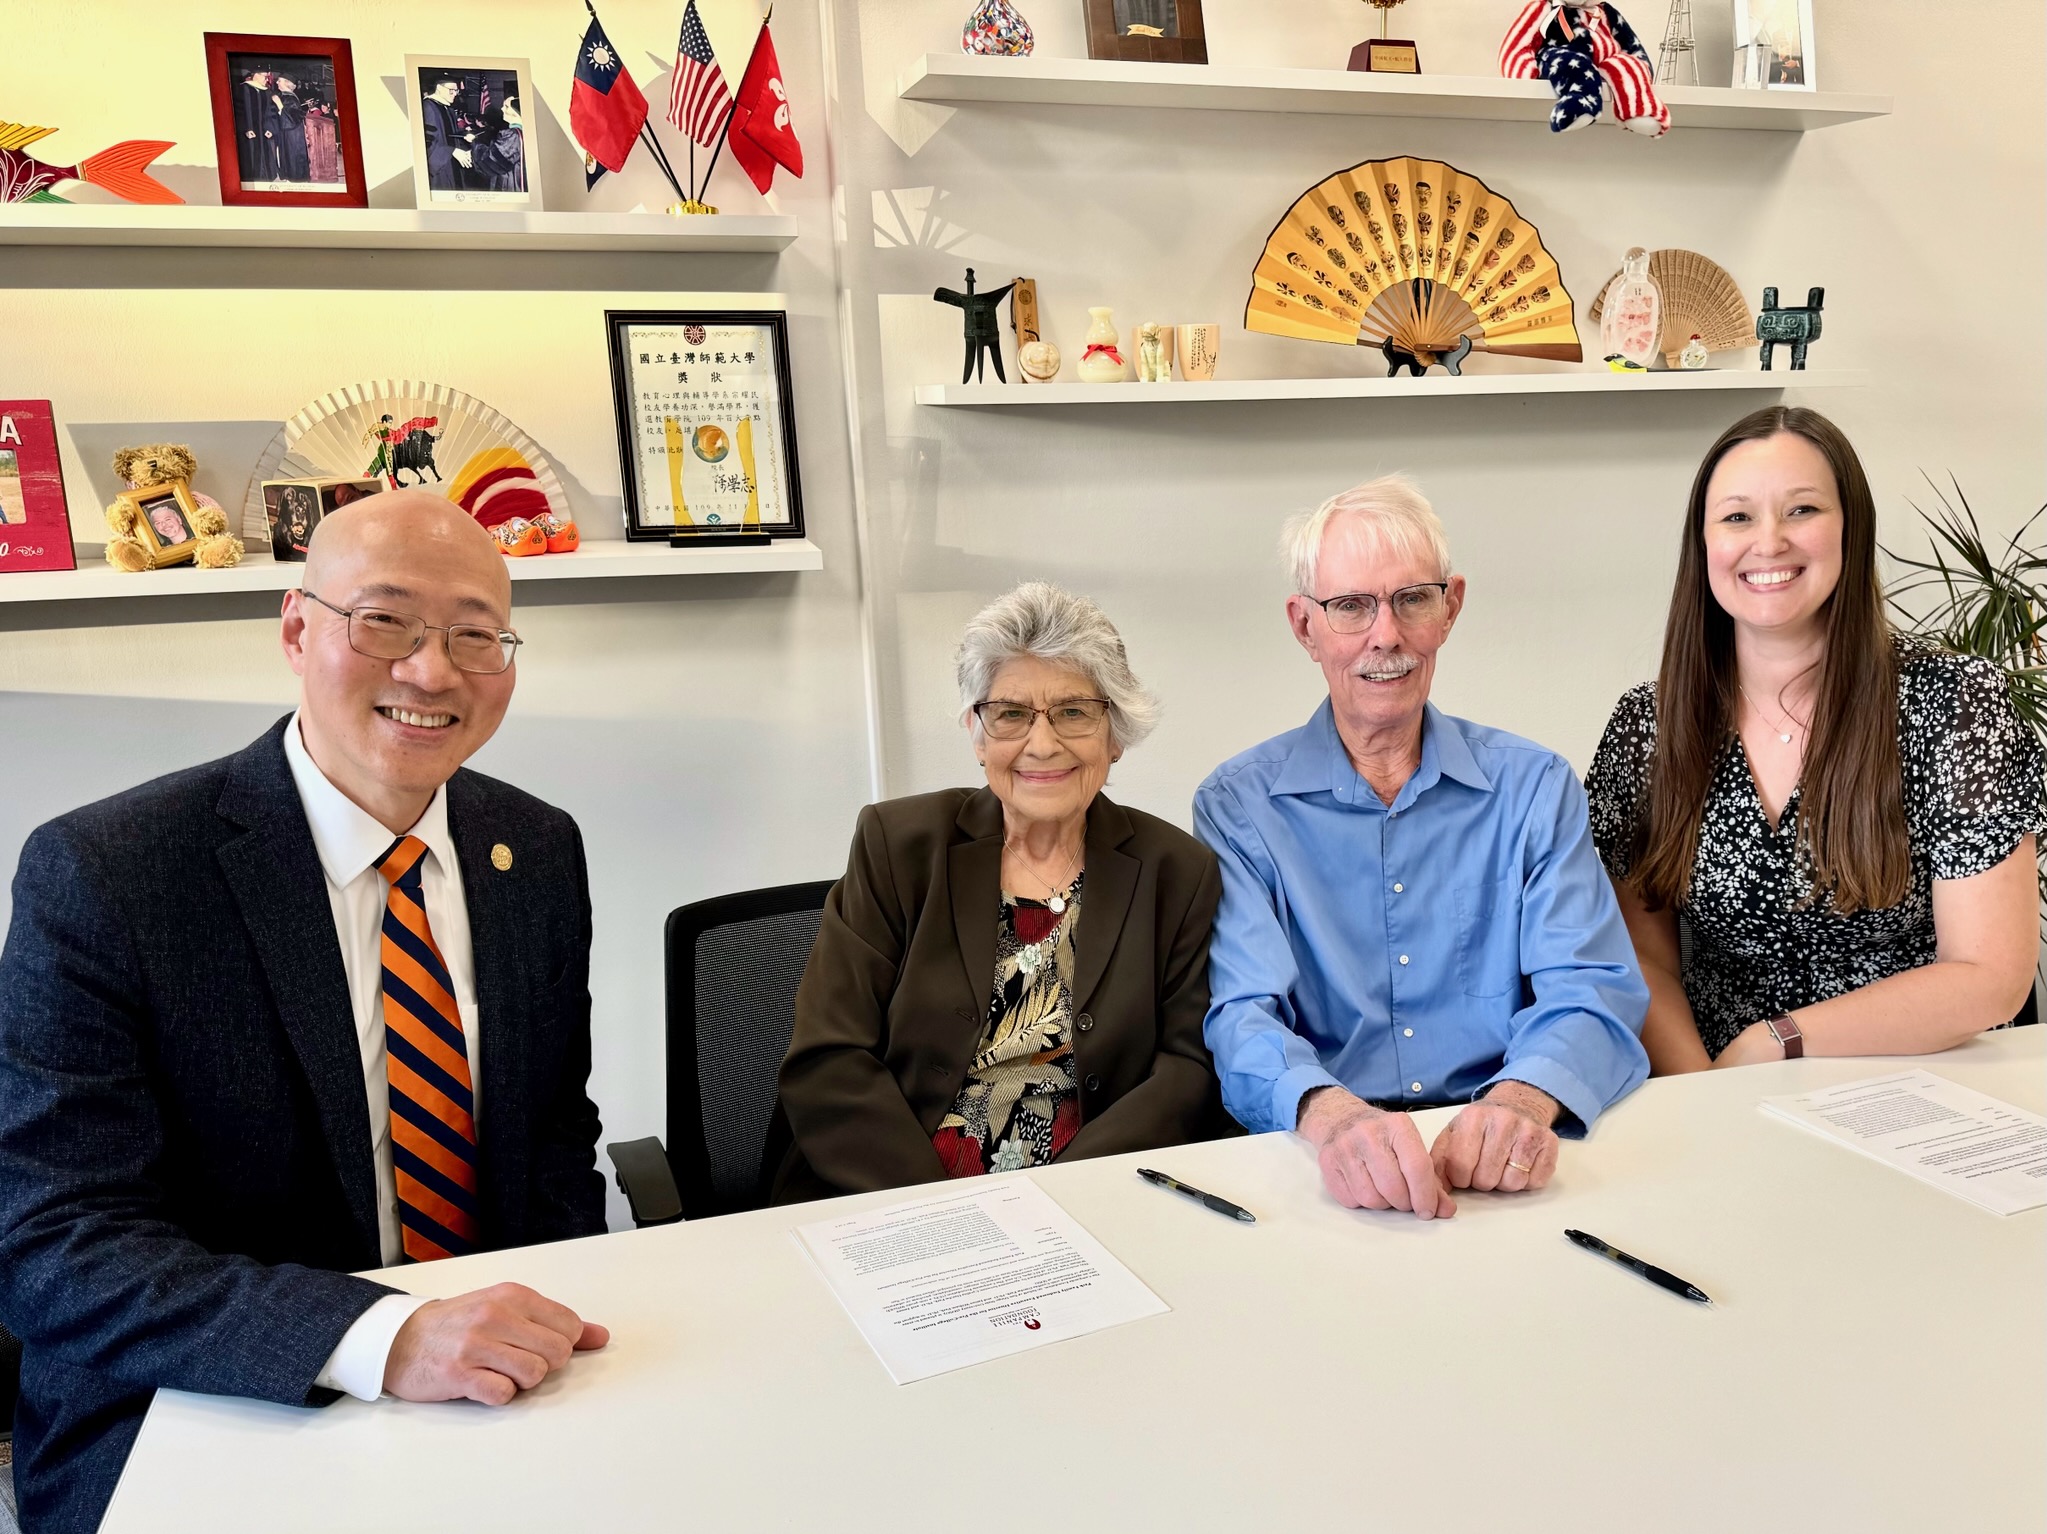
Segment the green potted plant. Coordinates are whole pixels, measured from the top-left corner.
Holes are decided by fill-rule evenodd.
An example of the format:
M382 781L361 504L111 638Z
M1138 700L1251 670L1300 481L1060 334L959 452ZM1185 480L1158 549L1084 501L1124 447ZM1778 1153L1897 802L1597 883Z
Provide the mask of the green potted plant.
M2005 673L2016 710L2033 733L2047 745L2047 546L2026 541L2047 514L2047 505L2034 513L2002 546L1992 547L1957 481L1951 478L1953 498L1928 478L1938 505L1931 509L1912 503L1926 529L1930 546L1928 558L1911 559L1886 548L1885 554L1908 573L1888 588L1887 597L1905 629L1930 636L1949 649L1989 659ZM2043 913L2043 929L2047 929L2047 846L2036 846Z

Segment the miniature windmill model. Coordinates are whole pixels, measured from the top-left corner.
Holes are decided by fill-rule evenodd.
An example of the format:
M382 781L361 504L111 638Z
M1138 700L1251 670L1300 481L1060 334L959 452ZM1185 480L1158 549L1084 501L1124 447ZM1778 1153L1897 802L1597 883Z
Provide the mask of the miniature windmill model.
M1695 41L1690 0L1671 0L1664 37L1660 47L1656 78L1659 84L1678 84L1680 69L1689 70L1691 85L1699 84Z

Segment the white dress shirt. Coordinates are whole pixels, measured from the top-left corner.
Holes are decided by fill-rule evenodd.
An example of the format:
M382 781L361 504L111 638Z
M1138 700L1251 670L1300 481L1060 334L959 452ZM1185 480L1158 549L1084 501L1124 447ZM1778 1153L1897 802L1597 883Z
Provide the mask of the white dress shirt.
M311 758L303 742L296 712L283 735L285 751L321 864L341 952L362 1063L373 1157L382 1261L393 1266L404 1256L390 1130L385 1023L383 1019L381 933L389 888L376 867L397 837L333 785ZM409 832L426 844L421 880L428 923L450 974L465 1039L478 1121L481 1116L478 1015L471 936L461 871L448 825L445 784ZM427 1300L406 1295L379 1298L346 1332L315 1383L371 1401L379 1397L389 1350L400 1327Z

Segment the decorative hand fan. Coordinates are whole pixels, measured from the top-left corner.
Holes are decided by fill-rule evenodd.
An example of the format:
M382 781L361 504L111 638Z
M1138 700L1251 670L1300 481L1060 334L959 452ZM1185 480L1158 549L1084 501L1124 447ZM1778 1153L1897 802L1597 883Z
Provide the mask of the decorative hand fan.
M1442 162L1404 158L1360 163L1305 192L1273 230L1258 260L1244 318L1246 329L1310 340L1378 347L1389 360L1389 375L1441 363L1454 375L1470 350L1574 362L1584 355L1573 321L1573 301L1536 229L1485 183Z
M554 466L536 442L497 410L451 386L417 381L373 381L344 388L311 403L289 420L256 465L244 503L245 537L270 539L261 488L265 479L332 476L382 477L390 488L424 487L444 495L489 528L516 516L530 518L551 510L566 520L573 518Z
M1755 319L1732 276L1712 260L1694 251L1670 248L1652 251L1648 269L1662 296L1663 318L1659 348L1667 367L1677 368L1682 350L1695 333L1709 351L1733 350L1756 346ZM1590 307L1588 320L1598 322L1611 278Z

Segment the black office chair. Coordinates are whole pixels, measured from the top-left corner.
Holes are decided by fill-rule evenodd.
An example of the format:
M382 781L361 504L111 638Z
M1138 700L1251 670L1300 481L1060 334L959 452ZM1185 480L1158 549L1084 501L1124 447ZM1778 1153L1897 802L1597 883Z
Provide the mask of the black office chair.
M666 924L667 1148L655 1137L606 1146L638 1227L739 1212L765 1206L769 1183L789 1138L777 1105L776 1075L792 1034L795 994L815 938L830 880L751 891L697 902L673 910Z

